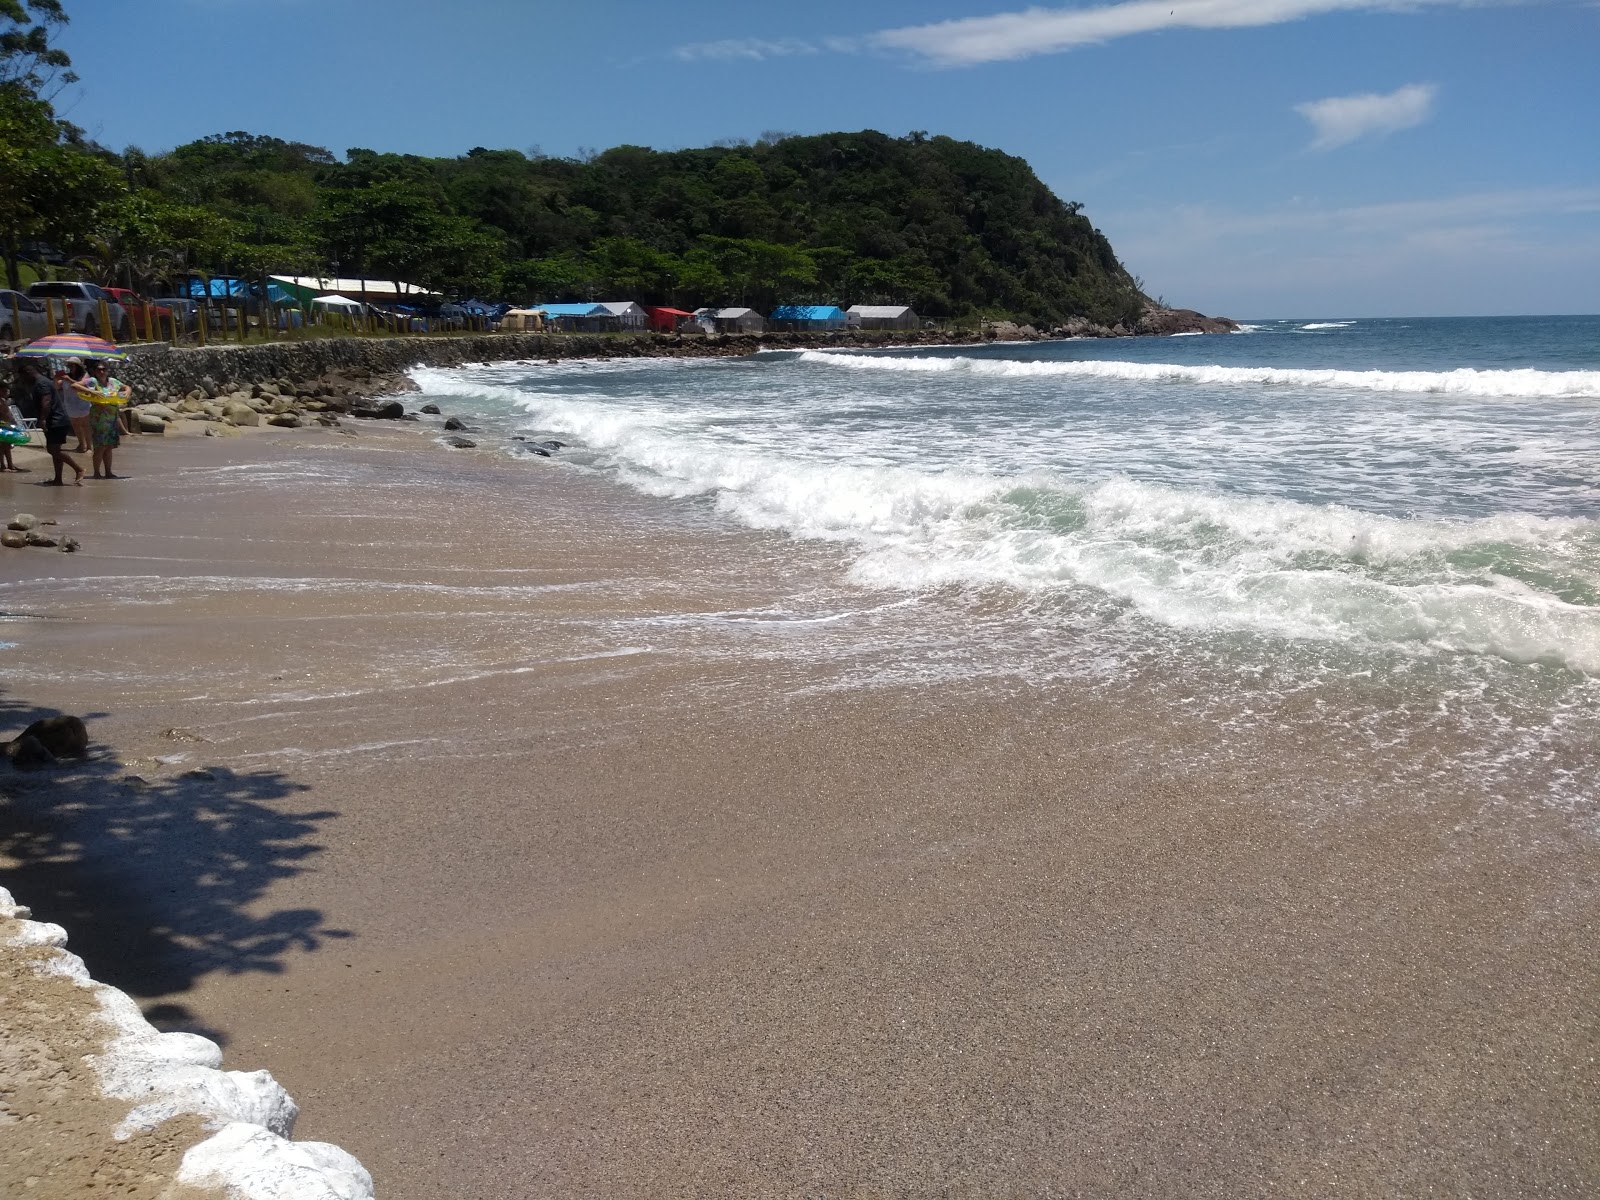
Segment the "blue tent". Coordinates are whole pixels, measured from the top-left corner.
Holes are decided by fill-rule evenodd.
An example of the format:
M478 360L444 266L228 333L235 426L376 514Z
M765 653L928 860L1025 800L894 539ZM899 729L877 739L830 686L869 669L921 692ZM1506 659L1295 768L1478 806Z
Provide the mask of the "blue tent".
M769 327L790 330L820 330L843 329L848 327L848 318L845 312L837 306L807 305L784 305L774 309L768 319Z
M257 283L241 278L220 276L205 280L190 276L179 289L181 294L192 298L229 299L233 300L259 298L260 289ZM282 307L300 307L300 300L294 293L270 281L267 290L268 299L272 304Z

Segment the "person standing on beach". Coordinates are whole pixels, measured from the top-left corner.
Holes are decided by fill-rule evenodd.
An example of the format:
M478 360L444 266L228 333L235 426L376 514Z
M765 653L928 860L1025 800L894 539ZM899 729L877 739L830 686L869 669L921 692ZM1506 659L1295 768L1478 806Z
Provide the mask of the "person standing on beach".
M74 484L80 487L84 473L81 467L66 451L65 444L73 432L72 421L61 400L61 392L71 390L71 379L66 369L57 372L56 386L47 388L41 395L41 409L40 422L45 434L46 447L51 456L54 467L54 480L43 481L48 485L63 486L63 468L69 465L75 473Z
M92 447L93 478L118 479L112 470L112 453L120 442L120 413L131 392L127 385L109 375L109 363L103 360L94 360L90 367L92 382L84 392L91 405L89 419Z
M0 376L0 428L0 435L14 430L21 437L21 419L11 404L10 397L10 381ZM20 472L26 469L15 466L12 454L12 442L4 436L0 436L0 472Z
M91 403L83 384L87 375L85 364L78 358L70 358L66 360L67 381L63 384L61 376L57 375L57 396L70 422L71 429L78 439L72 451L78 453L88 451L91 446L89 422Z
M16 363L19 372L21 392L17 397L17 406L24 419L42 421L44 410L44 402L47 397L54 394L54 386L43 371L30 360L18 359Z

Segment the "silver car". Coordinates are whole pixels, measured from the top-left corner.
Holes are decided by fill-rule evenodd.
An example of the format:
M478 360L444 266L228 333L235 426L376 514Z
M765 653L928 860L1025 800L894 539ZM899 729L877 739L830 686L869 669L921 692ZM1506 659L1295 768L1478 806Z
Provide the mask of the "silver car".
M42 303L20 292L0 288L0 342L19 340L30 341L49 332L48 323Z
M69 307L71 328L75 332L117 340L127 340L131 332L131 323L123 306L96 284L85 281L40 281L29 285L28 296L36 300L51 300L58 306L64 300ZM100 305L103 301L106 305L110 329L101 329Z

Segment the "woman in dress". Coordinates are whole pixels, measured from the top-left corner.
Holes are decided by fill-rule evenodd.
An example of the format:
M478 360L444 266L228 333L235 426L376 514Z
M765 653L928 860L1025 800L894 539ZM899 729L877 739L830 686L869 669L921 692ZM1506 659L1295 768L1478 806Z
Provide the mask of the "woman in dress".
M78 441L72 452L79 453L90 450L91 434L89 422L91 407L87 389L89 382L84 363L76 358L70 358L65 361L69 379L66 385L57 387L58 404L70 422L71 429Z
M112 472L112 453L120 442L120 413L131 393L131 388L109 375L109 364L103 360L95 360L91 365L92 382L85 393L91 405L89 419L92 447L93 478L115 479L120 478Z

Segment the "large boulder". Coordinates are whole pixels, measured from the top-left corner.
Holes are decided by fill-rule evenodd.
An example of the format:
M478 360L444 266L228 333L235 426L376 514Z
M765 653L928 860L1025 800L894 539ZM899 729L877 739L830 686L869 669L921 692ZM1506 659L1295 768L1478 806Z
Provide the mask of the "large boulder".
M1240 327L1238 323L1228 318L1209 317L1194 310L1162 308L1152 304L1146 307L1136 323L1132 332L1145 335L1170 335L1180 333L1230 333L1238 331Z
M27 534L21 531L8 529L0 533L0 547L11 548L21 548L27 546Z
M5 756L14 768L22 770L37 769L51 764L56 760L48 749L36 738L24 734L4 745Z
M8 522L6 528L10 530L28 530L37 526L40 522L36 516L26 513L18 513Z
M222 409L222 416L228 423L238 426L258 426L261 419L260 414L246 404L230 402Z
M89 740L85 723L81 718L71 715L61 715L39 719L29 726L19 736L36 738L55 758L73 758L84 757L88 751Z
M400 420L406 415L403 404L397 400L368 400L357 406L353 406L351 412L353 416L371 419Z
M177 419L177 413L167 405L156 403L137 406L135 411L138 416L152 416L164 421L171 421Z
M274 427L287 428L297 428L301 426L302 422L296 414L289 412L280 412L267 417L267 424Z
M476 448L477 443L467 438L455 435L445 439L446 444L454 448L463 449L467 449Z
M149 434L164 435L166 428L166 422L158 415L142 412L137 412L135 418L138 430L142 434Z
M443 428L448 431L466 431L469 427L460 418L453 416L444 421Z

